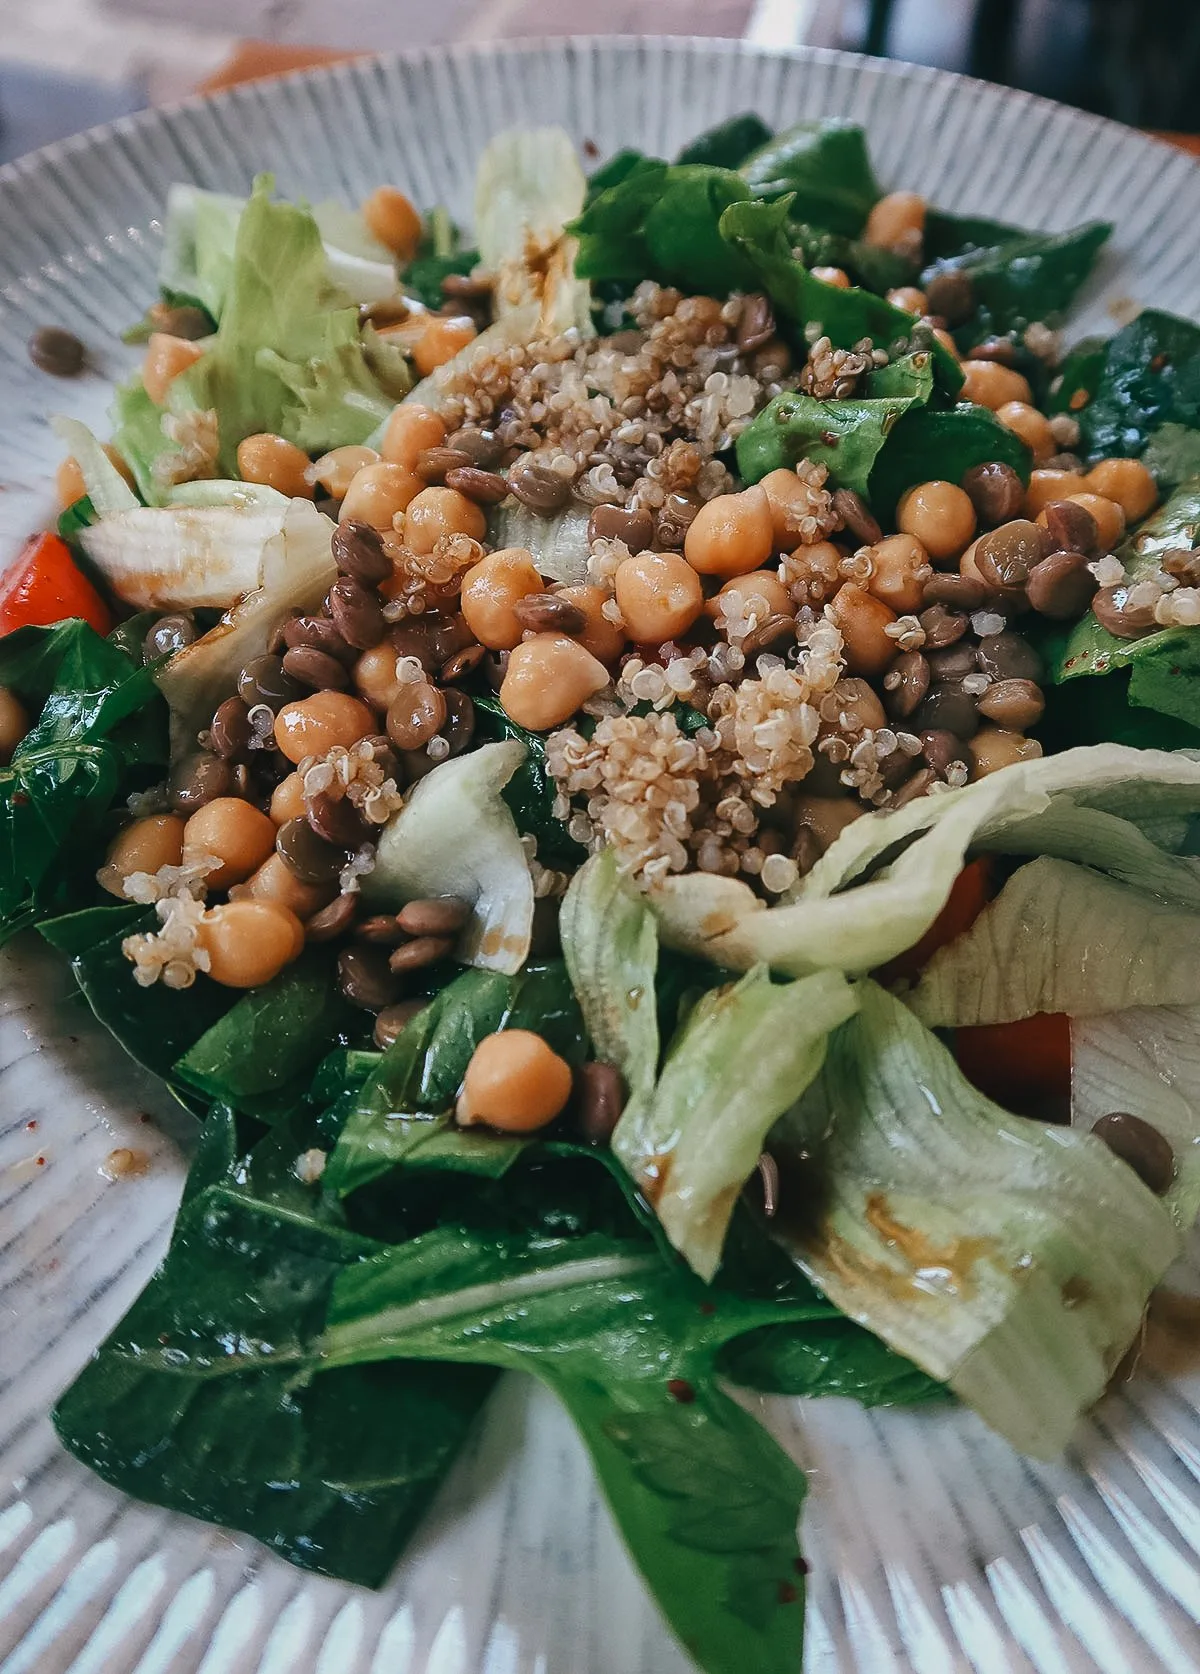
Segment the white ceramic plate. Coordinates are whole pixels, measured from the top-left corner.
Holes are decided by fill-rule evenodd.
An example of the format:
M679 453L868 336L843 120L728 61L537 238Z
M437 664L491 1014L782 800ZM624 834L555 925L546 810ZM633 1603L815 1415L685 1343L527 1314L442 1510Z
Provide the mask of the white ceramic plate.
M648 1600L597 1497L583 1452L554 1403L511 1378L390 1586L379 1595L301 1575L248 1540L124 1500L59 1450L46 1415L53 1401L142 1287L162 1249L182 1181L190 1136L165 1099L90 1021L59 960L24 942L0 960L0 1674L680 1674L689 1666ZM46 517L58 447L46 424L55 409L101 423L111 381L131 358L118 336L151 299L162 205L172 179L243 192L256 172L273 168L284 194L360 196L383 179L465 215L475 159L490 133L522 120L561 123L605 154L627 143L665 154L723 115L754 108L776 126L831 112L864 122L884 182L918 188L942 205L1053 229L1099 214L1119 224L1079 325L1109 330L1134 299L1200 317L1200 168L1138 134L1035 99L935 72L826 53L765 54L726 43L602 41L382 59L301 76L122 121L0 171L0 557ZM1175 1298L1151 1325L1140 1376L1087 1420L1060 1466L1023 1461L965 1412L869 1414L846 1402L768 1403L770 1424L810 1472L804 1543L813 1564L806 1666L814 1674L1149 1674L1200 1674L1200 1309ZM63 323L88 339L96 372L73 385L34 372L25 342L42 323ZM147 1174L110 1183L100 1169L120 1145L149 1153ZM1200 1272L1171 1275L1176 1292L1200 1291Z

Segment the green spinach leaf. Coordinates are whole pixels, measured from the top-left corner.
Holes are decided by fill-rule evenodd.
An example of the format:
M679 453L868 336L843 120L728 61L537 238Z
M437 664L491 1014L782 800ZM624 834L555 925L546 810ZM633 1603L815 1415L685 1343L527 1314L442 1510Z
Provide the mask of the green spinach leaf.
M737 1339L725 1347L718 1364L721 1372L735 1383L765 1393L804 1397L837 1396L852 1397L867 1406L907 1405L947 1396L946 1389L867 1330L844 1318L835 1318L829 1321L767 1326Z
M944 480L956 482L974 465L994 461L1006 462L1027 482L1032 460L1027 446L988 410L966 402L944 410L929 407L914 409L897 422L877 460L871 479L870 500L877 517L888 518L904 491L928 478L933 469Z
M520 833L536 837L538 844L538 857L542 864L574 868L585 858L585 851L568 833L564 822L554 815L555 786L546 766L544 736L530 732L509 718L497 698L488 694L475 694L473 700L481 735L499 740L516 737L525 745L526 757L507 784L502 794ZM702 716L700 724L708 724Z
M1089 344L1067 360L1062 384L1053 398L1057 408L1071 411L1081 424L1084 451L1089 460L1112 456L1141 456L1154 433L1166 424L1200 427L1200 325L1154 310L1146 310L1099 348Z
M751 154L771 139L771 131L757 114L749 112L731 117L698 135L681 150L676 160L677 164L691 164L711 166L727 169L738 169Z
M855 283L881 295L894 288L914 283L918 272L918 264L895 251L804 223L789 224L789 235L795 252L807 267L827 266L841 268Z
M56 526L58 535L77 551L79 550L78 538L80 531L90 526L97 521L95 509L89 497L85 495L60 512Z
M469 274L479 263L479 251L471 247L442 254L420 254L403 270L404 289L414 294L430 309L440 309L446 300L442 288L442 280L448 276Z
M1190 478L1200 476L1200 428L1186 426L1173 422L1166 422L1151 435L1141 460L1153 474L1160 488L1169 492Z
M963 330L971 342L987 336L1021 331L1035 321L1060 322L1093 267L1098 252L1112 232L1111 223L1091 222L1060 234L1027 233L995 246L970 249L964 254L934 263L922 276L927 284L937 273L958 268L972 278L976 304L976 316Z
M749 189L741 176L732 170L696 165L671 165L643 158L616 184L598 192L568 229L579 239L576 274L590 280L636 282L647 277L722 296L753 281L753 270L721 236L720 219L727 206L748 196Z
M882 192L873 172L862 128L836 119L826 119L798 125L770 139L741 163L741 171L757 197L773 197L793 193L792 214L798 219L843 235L857 236Z
M932 209L927 210L923 234L923 251L926 262L932 264L980 250L988 250L1003 246L1026 236L1026 229L983 217L964 216Z

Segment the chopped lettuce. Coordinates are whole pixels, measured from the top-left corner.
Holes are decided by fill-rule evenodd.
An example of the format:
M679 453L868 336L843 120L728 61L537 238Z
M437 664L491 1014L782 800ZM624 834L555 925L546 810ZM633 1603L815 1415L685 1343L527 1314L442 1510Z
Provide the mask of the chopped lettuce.
M140 504L137 497L116 468L91 430L80 421L67 417L57 416L50 420L55 433L67 445L80 468L88 497L97 516L101 519L133 510Z
M653 1088L634 1088L612 1138L613 1150L654 1209L669 1239L699 1276L710 1281L717 1271L731 1214L741 1189L755 1167L768 1131L820 1071L828 1034L856 1010L855 993L839 974L826 971L795 982L773 984L765 967L757 967L735 984L702 995L669 1050L661 1075Z
M868 814L848 826L813 869L778 905L769 908L740 880L698 873L664 879L649 894L666 943L743 971L759 961L796 976L824 967L864 973L910 948L938 917L969 849L1002 845L1004 833L1024 828L1033 853L1038 853L1035 820L1054 805L1056 820L1062 817L1061 797L1154 827L1200 811L1200 763L1183 755L1103 744L1015 765L963 789L919 800L898 811Z
M659 1035L654 996L659 944L654 919L640 892L620 873L614 852L608 849L588 860L574 876L561 907L559 929L565 960L597 1057L618 1067L629 1090L641 1096L651 1089L658 1069Z
M513 496L495 507L489 519L489 537L496 548L521 547L530 552L537 572L549 580L567 584L586 583L589 547L587 532L590 515L588 510L573 502L555 516L545 517L525 506Z
M821 1211L786 1217L786 1240L801 1268L839 1308L952 1389L1016 1447L1037 1457L1050 1458L1065 1445L1079 1415L1097 1399L1137 1331L1148 1295L1182 1246L1170 1214L1129 1168L1090 1134L1010 1116L970 1086L943 1047L904 1006L870 981L858 985L860 1012L832 1036L823 1072L786 1132L802 1150Z
M481 265L496 276L495 305L499 317L537 306L537 335L553 336L570 328L591 334L589 286L575 277L576 242L564 226L582 211L587 185L572 141L561 128L513 129L496 136L485 149L478 165L475 193L475 224Z
M396 910L410 899L451 896L470 902L474 910L455 952L462 963L510 974L520 970L530 949L534 900L533 883L525 850L501 791L525 758L524 747L516 740L489 744L441 763L417 783L404 807L389 820L380 837L375 867L363 880L363 897Z

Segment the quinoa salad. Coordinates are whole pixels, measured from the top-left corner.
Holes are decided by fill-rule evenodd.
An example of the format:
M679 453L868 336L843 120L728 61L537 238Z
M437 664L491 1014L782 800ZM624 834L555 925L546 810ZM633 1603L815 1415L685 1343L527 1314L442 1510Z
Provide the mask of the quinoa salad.
M541 1378L571 1413L631 1554L679 1640L707 1674L797 1671L804 1637L803 1473L730 1391L853 1398L869 1406L961 1401L1021 1452L1053 1459L1112 1380L1134 1377L1144 1311L1200 1208L1200 325L1146 308L1109 339L1074 340L1069 315L1113 229L1099 222L1049 234L950 212L878 181L861 129L832 120L773 134L750 114L703 133L672 163L626 149L590 173L561 130L502 133L482 154L471 228L385 184L359 205L283 203L263 176L244 199L177 185L165 206L159 296L127 334L138 364L115 392L108 440L61 416L58 525L31 537L0 583L0 937L35 929L63 954L96 1018L196 1116L199 1134L170 1250L141 1297L58 1402L54 1422L67 1449L131 1495L251 1534L299 1567L382 1587L506 1369ZM48 392L88 364L89 344L47 327L29 345Z

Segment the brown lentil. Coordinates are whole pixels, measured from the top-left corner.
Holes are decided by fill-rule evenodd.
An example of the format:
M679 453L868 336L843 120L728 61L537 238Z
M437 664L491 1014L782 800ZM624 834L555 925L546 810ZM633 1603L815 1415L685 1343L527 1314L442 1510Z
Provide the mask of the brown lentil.
M195 642L197 635L196 624L190 615L182 613L172 613L161 617L148 630L143 645L143 661L149 662L165 655L169 655Z
M951 733L958 739L970 739L979 728L979 720L976 699L956 683L949 682L933 686L914 717L914 725L923 735L928 732Z
M587 616L578 606L551 593L525 595L513 604L513 613L524 630L534 632L556 632L576 637L587 628Z
M354 932L356 939L380 946L391 947L398 945L405 937L394 914L377 914L362 920L356 924Z
M478 643L458 651L443 664L438 674L439 681L448 684L466 677L478 669L487 654L486 648Z
M774 337L776 328L774 313L769 297L763 291L745 295L735 340L740 354L747 355L764 346Z
M172 805L176 812L188 814L212 801L229 793L232 783L232 773L228 762L213 754L205 752L191 757L178 764L171 774L170 785Z
M249 711L245 701L239 696L231 696L218 706L210 727L211 747L218 756L231 760L242 755L248 748L254 732L248 718Z
M968 752L964 741L953 732L939 729L932 729L921 732L922 755L928 766L939 778L944 779L952 763L957 761L965 764Z
M448 446L466 455L470 464L485 470L494 467L503 459L506 451L504 443L491 431L469 426L458 429L445 439Z
M295 618L283 627L283 641L288 648L311 646L343 661L348 667L357 660L358 651L347 643L332 621L328 617L314 616L304 616Z
M422 999L410 999L384 1007L376 1017L373 1033L374 1044L381 1050L387 1050L413 1019L425 1009L429 1002Z
M448 744L450 758L459 755L469 746L474 734L476 721L474 704L468 695L455 688L442 694L446 707L446 717L439 734Z
M569 481L536 462L524 462L511 469L508 480L510 492L524 505L541 516L550 517L562 510L570 496L571 490Z
M347 520L336 527L331 540L332 555L340 572L367 586L373 586L386 579L392 574L393 567L378 530L360 520Z
M1099 1118L1091 1130L1112 1152L1129 1166L1152 1192L1161 1196L1169 1189L1175 1175L1175 1155L1169 1142L1158 1129L1141 1118L1126 1112L1113 1112Z
M307 819L314 832L328 843L342 849L356 848L364 842L368 834L366 825L353 804L346 798L334 798L326 792L321 792L307 799Z
M588 521L587 538L589 545L599 539L623 541L632 555L649 548L654 537L655 527L653 515L644 508L630 509L620 506L604 504L594 508Z
M1045 699L1041 690L1034 682L1023 679L1008 679L994 682L977 700L979 712L1001 727L1022 732L1035 725L1040 720L1045 708Z
M471 906L465 901L452 897L416 899L407 903L396 916L397 923L404 932L413 937L452 936L462 929L471 915Z
M1019 634L1009 631L1004 631L980 638L977 654L978 667L993 680L1022 679L1037 683L1041 681L1043 674L1041 658L1031 644Z
M427 484L444 484L448 472L459 468L472 466L474 462L469 452L446 445L440 445L422 449L417 455L414 466L414 473Z
M939 649L930 649L927 653L927 660L932 679L937 682L958 681L977 671L976 645L965 638L949 646Z
M443 936L431 936L427 935L414 938L402 943L391 952L388 959L389 969L396 974L422 969L448 956L452 950L454 938Z
M656 535L658 543L661 547L671 550L681 549L688 531L703 503L698 495L690 491L677 490L667 495L656 519Z
M874 545L882 539L882 529L863 497L851 489L839 488L833 493L833 507L845 528L863 544Z
M344 947L338 956L338 983L341 992L350 1003L364 1010L378 1012L393 1004L397 997L398 984L388 969L386 956L380 949L360 946Z
M764 652L773 650L795 637L795 621L790 615L776 614L768 617L748 634L741 642L742 655L749 661Z
M485 506L498 504L508 496L509 488L507 480L501 474L468 464L451 469L446 473L445 482L447 486L461 493L476 503Z
M75 377L83 371L86 357L85 344L72 333L59 327L43 327L35 331L29 343L29 357L40 370L56 377Z
M1073 500L1049 501L1039 514L1037 522L1043 524L1051 543L1050 550L1091 555L1096 551L1099 535L1096 519L1086 507Z
M385 636L386 624L378 594L369 590L351 576L341 576L329 591L327 605L335 627L347 645L360 650L365 650L377 645Z
M914 713L925 697L931 682L931 669L927 658L917 651L903 653L897 657L885 677L884 703L890 718L900 720L906 719Z
M354 921L357 909L357 897L348 893L341 893L333 901L309 918L305 926L307 939L315 943L324 943L334 940L348 930Z
M341 661L312 646L298 646L287 651L282 660L282 668L295 687L305 687L316 690L327 689L346 689L351 683L350 673Z
M966 615L951 611L941 604L927 606L920 614L918 620L925 635L925 647L927 651L941 649L955 643L963 637L967 630L969 619Z
M893 793L889 806L895 810L903 807L925 795L938 780L938 774L930 767L920 767Z
M970 274L961 268L949 267L934 274L925 287L927 309L930 314L940 316L949 328L965 323L975 310L975 289Z
M579 1066L575 1073L576 1120L579 1131L588 1142L598 1145L609 1144L625 1103L626 1091L622 1076L616 1066L602 1061L590 1061Z
M313 884L327 883L337 879L345 863L344 851L326 841L314 831L307 818L298 818L287 821L279 827L276 837L276 851L292 873L303 882Z
M994 461L980 464L968 470L961 480L961 485L971 500L981 524L988 528L992 528L1019 516L1025 504L1025 489L1016 471L1006 463Z
M266 653L250 660L240 672L237 681L239 694L250 710L262 704L274 711L300 695L300 689L295 681L284 672L281 657L270 653Z
M983 584L973 577L953 572L936 572L923 586L923 600L926 606L944 606L955 612L971 613L982 605L987 597L987 591Z
M389 738L400 750L409 751L419 749L428 743L446 722L448 710L445 695L428 680L418 680L402 686L388 711L386 724Z
M1093 614L1102 627L1117 637L1125 639L1137 639L1157 628L1153 604L1130 606L1128 602L1129 587L1126 583L1117 586L1098 589L1091 602Z
M1045 558L1030 571L1026 590L1029 603L1036 612L1053 620L1070 620L1082 614L1091 602L1098 588L1098 583L1088 567L1088 561L1082 553L1075 551L1058 551Z
M983 535L976 544L974 554L975 567L986 583L1003 593L1010 594L1023 592L1028 580L1029 571L1048 554L1048 536L1035 522L1020 518L1011 521Z

